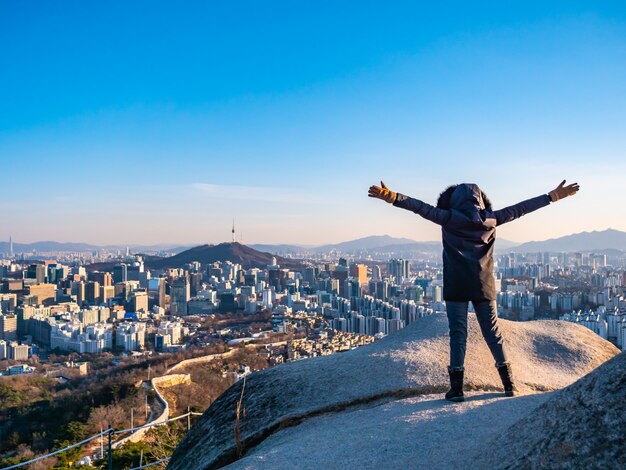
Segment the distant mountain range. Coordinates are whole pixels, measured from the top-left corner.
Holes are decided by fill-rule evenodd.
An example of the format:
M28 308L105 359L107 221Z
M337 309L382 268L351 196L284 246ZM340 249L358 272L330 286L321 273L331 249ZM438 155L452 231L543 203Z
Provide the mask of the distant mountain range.
M602 231L582 232L562 237L550 239L542 241L533 241L524 243L514 247L510 250L521 253L528 252L564 252L614 250L626 251L626 232L610 229Z
M335 252L345 254L357 254L364 251L375 252L380 254L389 253L398 253L421 252L430 253L435 252L440 253L442 248L441 241L423 241L419 242L408 238L398 238L387 235L371 236L349 241L334 244L330 244L314 247L306 247L295 245L249 245L253 248L273 253L282 254L296 254L300 253L319 254ZM497 245L499 249L507 249L518 244L507 240L497 239Z
M13 242L13 249L15 253L32 253L34 250L38 252L49 252L60 251L67 252L81 252L98 250L101 247L85 243L64 242L46 241L41 241L28 244L18 243ZM10 242L0 241L0 252L9 252L10 248Z
M297 245L285 244L251 244L247 246L263 252L268 252L274 254L281 255L290 254L311 252L312 248Z
M13 249L15 253L31 253L34 251L41 253L48 252L90 252L103 249L108 250L117 250L124 251L127 245L109 245L102 246L79 242L38 241L26 244L13 242ZM178 246L163 244L157 245L128 245L133 252L152 252L167 251L175 253L189 249L191 246ZM5 252L9 252L10 248L9 242L5 241L0 241L0 253Z
M542 252L595 251L610 250L626 251L626 232L610 229L602 231L584 232L542 241L533 241L520 244L497 237L495 249L499 252L509 251L522 253L529 252ZM308 248L291 245L262 245L264 251L284 254L301 253L305 252L319 254L333 251L348 254L355 254L361 251L373 251L378 253L419 252L441 252L441 241L420 242L404 238L396 238L386 235L382 236L373 236L336 244L330 244L312 248ZM259 247L259 245L250 245L254 247Z
M387 246L394 245L412 244L417 243L415 240L404 238L397 238L386 235L382 235L378 236L370 236L350 241L343 242L335 244L331 244L325 245L315 248L315 252L328 252L332 251L347 252L361 250L371 250Z
M286 254L293 253L308 253L319 254L323 253L336 252L346 253L377 249L386 246L412 244L419 243L414 240L403 238L395 238L385 234L380 236L370 236L354 240L333 244L329 244L318 246L308 247L296 245L288 245L282 244L276 245L264 244L266 245L254 244L250 246L256 249L276 253Z
M441 241L420 242L410 239L392 237L388 235L377 235L334 244L328 244L315 247L290 244L251 244L246 247L264 253L277 255L318 254L328 253L357 254L364 251L382 253L417 252L439 252L441 248ZM626 251L626 232L612 229L602 231L584 232L542 241L533 241L520 244L499 238L496 242L496 251L534 252L549 251L553 252L613 250ZM126 246L120 245L99 246L85 243L63 243L52 241L42 241L29 244L14 243L14 253L32 253L35 249L38 253L47 252L76 252L95 251L103 249L124 251ZM129 245L133 253L156 253L160 251L181 254L200 247L166 245ZM0 253L9 252L9 242L0 241ZM209 246L221 246L230 244L221 244Z

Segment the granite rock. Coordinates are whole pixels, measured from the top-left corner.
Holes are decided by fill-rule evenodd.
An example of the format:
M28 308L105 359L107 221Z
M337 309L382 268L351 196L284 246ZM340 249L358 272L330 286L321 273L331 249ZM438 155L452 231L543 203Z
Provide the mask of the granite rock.
M447 366L449 355L447 320L445 315L433 315L421 319L379 341L348 352L288 363L251 374L246 380L242 403L244 410L239 425L241 439L239 446L235 440L236 407L242 391L243 381L237 382L216 400L179 444L167 468L174 469L203 469L218 468L235 461L274 433L317 416L383 401L443 392L448 388ZM516 383L522 393L556 390L569 385L620 352L615 347L586 328L569 322L551 321L516 322L502 320L501 325L509 357L512 362ZM499 391L501 386L494 362L482 337L474 315L470 315L466 369L466 390Z

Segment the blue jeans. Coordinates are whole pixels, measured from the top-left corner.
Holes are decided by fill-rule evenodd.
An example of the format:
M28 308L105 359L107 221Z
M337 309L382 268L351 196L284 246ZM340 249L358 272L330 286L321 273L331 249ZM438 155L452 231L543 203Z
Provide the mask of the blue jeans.
M467 332L468 302L452 301L446 301L447 315L449 324L450 344L450 369L463 369L466 350ZM497 306L496 301L483 301L477 302L473 301L474 310L484 338L496 362L496 367L508 363L503 346L504 341L497 324Z

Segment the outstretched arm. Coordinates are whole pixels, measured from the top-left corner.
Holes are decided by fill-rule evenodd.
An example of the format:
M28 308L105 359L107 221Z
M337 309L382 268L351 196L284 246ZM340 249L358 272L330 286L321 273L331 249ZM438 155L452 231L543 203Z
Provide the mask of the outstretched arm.
M547 206L550 202L554 202L574 194L579 190L579 185L575 183L564 187L565 181L564 179L558 187L546 194L526 200L511 206L495 211L494 214L496 217L496 224L499 225L509 222L538 209Z
M388 189L385 184L381 180L381 187L373 185L369 189L367 196L381 199L398 207L409 210L437 224L442 225L446 223L450 216L450 212L447 210L436 208L420 200L409 197L399 193L394 192Z

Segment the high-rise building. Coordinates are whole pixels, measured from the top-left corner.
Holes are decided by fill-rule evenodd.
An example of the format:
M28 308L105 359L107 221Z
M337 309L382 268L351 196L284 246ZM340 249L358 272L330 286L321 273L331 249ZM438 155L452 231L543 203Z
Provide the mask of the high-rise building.
M49 283L56 284L64 279L64 270L62 266L54 263L47 266L47 278Z
M88 325L102 322L106 322L110 317L110 309L106 307L93 307L88 309L84 309L78 312L78 317L80 322L84 325Z
M116 346L118 349L122 349L126 351L135 351L143 348L145 343L145 333L146 331L144 323L135 322L131 323L124 323L118 326L116 333Z
M46 282L46 266L42 264L31 264L27 269L26 277L29 279L35 279L37 284L41 284Z
M348 277L349 271L348 273L348 268L344 266L338 265L332 273L333 279L338 280L338 285L339 295L343 297L347 296L346 291L346 281Z
M114 297L115 297L115 287L113 286L101 286L100 289L100 303L103 304L107 303L108 300Z
M85 298L88 303L94 305L98 304L100 299L100 286L99 282L91 281L86 284L85 291Z
M41 284L29 286L25 289L26 295L32 296L35 304L42 304L47 305L51 304L55 302L57 286L55 284L39 283Z
M371 281L369 284L369 293L376 298L382 300L387 300L389 296L389 283L385 280L386 281L380 280L376 281Z
M100 353L107 349L112 349L113 325L102 323L95 323L85 327L79 322L74 320L67 322L56 322L52 319L50 335L50 348L65 351L75 351L79 353Z
M130 292L128 305L130 306L130 312L149 312L149 307L148 294L142 290L137 290Z
M405 327L405 322L402 320L398 319L391 319L387 320L387 334L391 334Z
M347 297L351 298L356 297L360 297L362 294L362 286L358 279L353 279L350 281L346 281L348 287L345 289L346 295Z
M181 342L183 334L183 324L178 321L174 322L166 321L160 324L157 331L157 335L162 335L162 345L164 346L178 344Z
M190 285L190 292L192 297L196 296L198 292L202 290L202 286L203 274L202 272L194 272L189 275Z
M366 321L364 316L353 311L350 318L350 328L353 333L364 334L366 333Z
M13 312L16 308L17 304L17 295L12 293L6 293L4 294L0 294L0 313L5 312L5 313L9 312Z
M140 273L144 272L144 266L143 261L136 261L131 264L127 266L127 271L128 279L131 280L139 280L138 275L138 273Z
M354 264L350 266L350 276L354 278L358 279L361 285L367 285L367 266L363 264Z
M399 284L409 279L410 275L410 269L408 260L400 259L393 259L389 261L389 276L394 277L397 284Z
M123 263L119 264L118 264L113 267L113 282L117 284L118 283L126 282L128 279L127 269L127 265Z
M52 326L55 321L54 317L48 317L41 314L37 314L28 320L28 334L31 335L33 342L42 346L50 346L50 341Z
M155 278L149 280L148 283L149 309L155 306L155 305L160 307L165 308L166 284L165 278Z
M43 318L51 316L51 311L50 307L21 305L21 306L16 308L17 326L17 332L18 338L28 334L31 334L29 324L31 319L36 316L39 316Z
M107 272L101 272L97 271L93 272L89 275L89 279L100 284L98 285L107 287L113 285L113 278L111 274Z
M348 322L346 318L338 317L340 318L337 318L333 319L333 328L339 331L346 332L348 331Z
M19 293L21 294L24 288L24 279L6 279L2 281L2 292L7 293Z
M313 288L316 284L317 273L317 269L314 267L305 267L303 271L303 281L308 283L310 287L311 285Z
M7 353L8 359L18 361L24 361L28 360L29 350L30 349L28 345L20 345L16 342L12 342L8 344Z
M233 312L238 308L235 301L235 295L229 291L224 293L220 294L219 298L220 302L220 312L224 313Z
M190 299L190 286L187 277L183 276L173 280L170 290L170 313L173 315L187 315L187 305Z
M372 316L367 317L367 325L366 323L367 330L367 334L371 335L375 335L379 333L386 334L386 320L383 318Z
M84 346L85 352L94 353L99 353L105 350L111 350L113 347L113 328L111 324L98 323L96 324L88 325L82 335L81 339Z
M85 283L81 281L78 282L77 282L73 285L72 289L75 293L76 297L76 302L80 305L84 303L85 301Z
M78 278L74 280L86 280L87 275L86 270L84 266L74 266L72 269L72 274Z
M14 341L18 339L17 334L17 316L15 315L2 314L0 317L0 339L7 341Z

